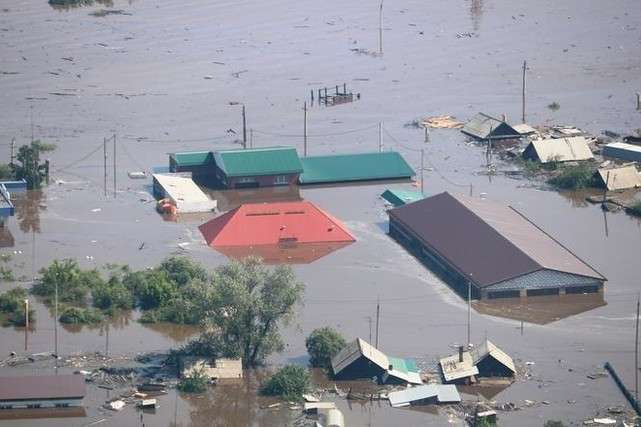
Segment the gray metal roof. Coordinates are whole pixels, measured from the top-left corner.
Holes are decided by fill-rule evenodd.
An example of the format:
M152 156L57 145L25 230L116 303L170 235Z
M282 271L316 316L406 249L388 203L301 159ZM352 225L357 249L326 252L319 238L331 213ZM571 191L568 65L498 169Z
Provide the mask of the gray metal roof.
M531 141L530 145L535 152L538 158L541 163L546 163L554 161L562 162L569 161L579 161L593 159L593 154L589 147L587 138L580 136L575 137L561 138L555 138Z
M495 345L490 341L486 339L485 341L471 351L474 365L476 365L481 361L487 357L490 356L505 366L509 369L514 373L516 373L516 369L512 358Z
M362 339L358 338L357 339L345 346L337 355L333 357L331 361L334 374L336 375L344 369L362 356L366 358L384 370L387 371L389 367L389 361L386 355Z
M396 407L400 407L409 405L413 402L419 401L436 397L436 400L440 403L444 403L461 402L461 397L457 390L455 385L430 384L426 384L399 391L390 392L388 396L391 406Z
M600 285L600 280L587 277L553 270L544 269L513 278L491 285L485 288L488 291L500 291L530 289L547 289L565 287L565 288L574 287L596 286Z
M604 169L604 168L598 169L597 173L603 184L610 191L641 187L641 176L634 165L622 166L624 167Z
M478 287L485 287L543 269L550 269L605 280L602 275L578 258L567 249L511 207L485 200L450 194L446 192L389 211L390 219L397 221L421 240L427 248L438 255L463 276L469 279Z
M445 357L439 360L439 362L445 382L449 382L479 374L478 368L474 364L472 356L468 351L464 351L463 354L462 361L459 361L459 354L457 354Z
M504 121L498 119L483 113L478 113L464 125L461 131L471 136L482 140L490 138L494 139L511 138L520 138L520 134L513 128Z

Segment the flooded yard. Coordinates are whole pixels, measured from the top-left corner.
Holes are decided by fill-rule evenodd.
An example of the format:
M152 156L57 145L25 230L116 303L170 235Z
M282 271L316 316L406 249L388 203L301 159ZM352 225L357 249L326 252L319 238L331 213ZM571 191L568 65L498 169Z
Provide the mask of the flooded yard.
M383 19L383 54L378 54L378 2L244 1L239 2L118 0L71 8L53 8L44 0L3 2L0 15L0 163L8 162L12 137L19 146L35 138L58 146L51 154L52 183L41 191L16 196L16 215L0 233L0 253L9 255L18 286L25 286L52 260L72 256L84 267L100 267L107 263L127 264L137 269L153 266L171 254L187 255L213 269L228 258L207 246L197 227L213 215L196 213L167 222L156 213L150 180L128 179L127 172L166 169L169 152L239 147L243 127L239 103L245 104L253 146L292 145L303 151L303 105L313 89L345 84L362 98L349 104L308 106L308 154L378 151L380 130L382 149L399 151L420 176L421 153L424 149L424 188L427 196L446 191L485 197L512 205L608 279L603 296L547 297L532 302L498 301L474 305L471 330L473 343L490 337L531 374L490 397L501 402L537 402L519 411L499 413L499 425L541 426L548 418L577 423L610 406L627 404L611 378L587 379L609 360L630 389L634 389L634 327L641 247L641 221L622 212L606 213L585 201L585 193L556 193L535 182L502 173L513 166L497 160L497 173L488 175L484 149L467 142L459 130L433 129L426 144L423 130L405 124L421 117L450 114L463 121L481 111L521 122L521 62L528 60L527 122L533 125L571 124L596 134L605 129L628 133L641 125L633 94L641 89L641 9L635 1L585 2L474 0L429 3L413 0L385 4ZM270 364L308 363L304 339L314 328L331 325L347 337L367 338L380 301L380 346L383 351L430 365L467 339L467 303L388 236L386 207L379 196L387 187L417 189L412 183L372 183L367 185L312 187L232 192L211 191L223 210L250 201L307 199L341 220L357 241L310 263L293 266L297 275L306 285L304 302L293 325L284 331L286 351L271 358ZM130 407L119 413L100 414L94 409L110 397L109 391L90 386L84 418L1 420L1 426L85 426L104 418L100 426L282 425L294 422L297 414L287 409L265 410L253 376L241 384L213 388L203 397L184 397L173 390L161 398L157 414L143 414ZM193 328L162 324L142 325L133 312L96 327L59 328L60 354L109 351L110 355L163 351L180 345L196 332ZM426 411L390 408L387 401L357 402L336 399L348 425L451 425L447 410L432 408ZM33 300L37 320L26 340L28 353L53 351L53 316L43 304ZM24 328L0 327L0 355L24 351ZM104 188L103 139L115 135L116 149L107 144L107 184ZM0 367L1 376L37 372L28 365L18 368ZM103 9L124 10L125 14L89 15ZM463 398L476 401L475 390ZM52 373L50 366L36 373Z

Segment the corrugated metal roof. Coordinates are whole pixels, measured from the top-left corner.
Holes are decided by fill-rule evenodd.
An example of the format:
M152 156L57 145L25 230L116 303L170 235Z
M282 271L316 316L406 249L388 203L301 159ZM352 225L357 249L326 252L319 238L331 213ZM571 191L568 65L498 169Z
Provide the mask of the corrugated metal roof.
M580 137L556 138L532 141L530 145L535 152L541 163L546 163L554 161L558 161L562 162L569 161L578 161L592 159L594 158L593 154L589 147L587 138L578 136Z
M444 379L447 382L455 381L461 379L470 377L478 374L479 372L476 366L474 365L472 357L468 351L464 351L463 354L463 358L462 362L459 362L459 353L440 359L439 364L440 364Z
M514 125L512 126L514 130L516 130L519 134L524 135L532 134L537 132L537 130L531 126L527 124L523 123L524 124L520 124Z
M386 355L368 343L358 337L357 339L345 346L337 355L333 357L331 362L334 374L337 375L344 369L358 359L363 356L384 370L387 370L389 365L389 361Z
M598 169L598 174L604 186L607 186L607 189L611 191L641 187L641 177L634 164L622 167L605 169L605 168Z
M301 159L304 171L299 178L301 184L312 184L357 181L410 178L416 174L399 153L391 151L392 152L383 152L305 157Z
M302 165L295 148L291 147L269 147L263 148L232 150L225 150L213 152L216 164L228 177L295 174L303 172Z
M422 382L419 371L415 362L411 359L406 359L388 356L388 360L389 366L393 369L388 369L386 375L388 376L395 377L411 384L421 384ZM387 382L385 378L383 382Z
M490 341L486 340L477 347L472 350L472 358L475 365L487 357L490 356L505 366L509 369L514 373L516 373L516 368L513 361L511 357L504 352Z
M479 287L484 287L545 268L568 272L604 280L601 275L516 211L510 207L484 200L452 195L448 193L442 193L389 211L390 218L398 221L422 240L425 245L444 259L463 276L468 278Z
M312 203L307 201L300 202L288 202L253 204L245 204L203 224L198 227L209 245L215 247L272 245L287 241L294 243L347 242L352 242L356 240L342 223Z
M213 153L210 151L196 151L194 152L179 152L170 154L170 158L175 162L177 166L183 167L188 166L200 166L213 165L214 161Z
M192 179L183 176L171 174L153 174L153 179L161 186L167 197L173 201L179 213L183 213L206 212L214 210L217 206L217 201L211 199L194 183Z
M84 377L81 375L55 375L51 376L27 376L5 377L0 377L0 401L39 399L54 399L77 398L83 398L86 392Z
M384 193L381 194L381 197L396 207L404 205L424 198L423 192L416 190L408 190L390 189L386 189Z
M631 161L641 162L641 146L625 143L620 142L616 142L605 145L602 149L603 156L621 159Z
M441 384L426 384L405 389L405 390L391 392L387 395L392 407L401 407L410 405L413 402L429 399L435 397L439 403L450 403L461 402L461 397L455 385Z
M484 140L490 138L494 139L515 138L520 138L520 134L513 128L505 122L483 113L478 113L464 125L461 131L464 133L479 139Z

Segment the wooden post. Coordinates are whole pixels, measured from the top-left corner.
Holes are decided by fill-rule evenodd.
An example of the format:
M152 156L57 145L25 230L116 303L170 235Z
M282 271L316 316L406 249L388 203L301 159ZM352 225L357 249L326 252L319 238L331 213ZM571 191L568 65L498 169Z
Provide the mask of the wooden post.
M526 76L527 64L525 60L524 60L523 64L522 83L522 123L525 123L526 107L525 108L526 102Z
M47 159L45 161L45 181L48 186L49 182L50 161L51 160Z
M641 110L641 93L636 93L636 108L637 110Z
M304 111L304 155L306 158L307 154L307 105L305 101L303 109Z
M250 148L253 148L254 147L253 142L253 130L254 129L250 128Z
M380 309L380 302L377 298L376 322L376 331L375 348L379 349L379 329Z
M347 93L346 88L346 83L344 83L343 86L343 92L346 96Z
M29 319L29 303L28 299L24 299L25 309L25 347L24 345L25 351L27 351L28 347L28 339Z
M473 195L473 184L470 183L469 190L470 190L469 192L469 196L472 197Z
M424 142L426 143L429 142L429 133L428 126L424 126L425 134Z
M58 282L60 276L56 275L55 291L54 298L54 339L55 341L54 346L54 350L57 361L58 358L58 324L59 320L58 315Z
M467 330L467 334L468 350L471 346L471 281L468 281L468 317Z
M117 172L116 161L117 157L116 152L116 136L114 133L113 138L113 193L114 199L116 198L117 194L117 175L116 170Z
M337 96L339 93L339 87L337 84L335 88L336 94Z
M12 138L11 145L11 155L10 166L12 166L14 165L15 155L15 138Z
M246 111L245 106L246 105L242 104L242 112L243 132L243 149L246 149L247 147L247 142L246 123Z
M321 89L318 89L318 100L319 106L321 101L322 97L322 94Z
M604 190L603 195L602 203L603 205L606 201L608 188L610 176L610 171L608 171L606 175L606 181Z
M103 184L104 190L104 195L106 198L107 194L107 143L107 139L103 137L103 150L104 160L103 164L104 174L104 180Z
M382 23L383 17L382 19L383 11L383 0L381 0L379 8L379 54L383 55L383 34Z
M635 398L638 405L639 393L638 395L639 389L639 381L638 377L639 367L638 361L638 357L639 325L640 303L641 297L638 295L637 304L636 320L635 333L635 365L634 369L635 373Z
M421 193L424 194L424 151L425 150L421 149L421 179Z
M311 91L310 89L311 95L311 103L313 106L314 98L314 93L313 88Z

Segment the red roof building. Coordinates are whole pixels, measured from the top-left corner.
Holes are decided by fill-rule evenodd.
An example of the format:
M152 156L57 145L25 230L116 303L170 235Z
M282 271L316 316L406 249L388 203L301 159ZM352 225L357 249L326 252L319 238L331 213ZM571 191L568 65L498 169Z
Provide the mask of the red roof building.
M251 255L261 256L268 263L308 263L355 241L354 237L341 222L310 202L309 201L295 202L267 203L259 204L245 204L203 224L199 228L209 246L233 258L241 258Z

